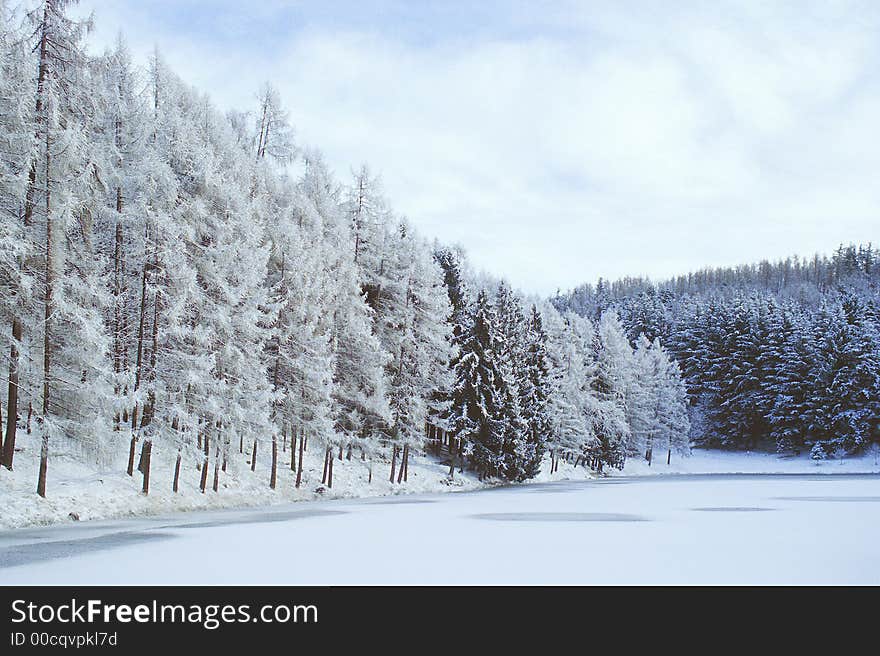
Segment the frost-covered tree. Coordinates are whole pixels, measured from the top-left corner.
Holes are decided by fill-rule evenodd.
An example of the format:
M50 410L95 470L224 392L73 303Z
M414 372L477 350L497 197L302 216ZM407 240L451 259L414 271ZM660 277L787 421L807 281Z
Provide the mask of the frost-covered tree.
M0 359L3 371L8 374L5 425L0 424L0 463L11 470L13 466L17 428L25 397L20 391L28 382L21 375L21 369L28 364L22 355L25 339L32 340L37 328L29 320L35 316L36 288L35 272L30 264L35 254L37 241L32 218L34 198L36 191L36 172L33 149L39 136L34 108L36 88L36 71L31 67L29 42L18 27L22 16L5 0L0 5L0 321L3 327L0 336ZM24 220L28 193L31 199L28 205L28 221Z
M33 227L38 246L28 264L36 273L42 309L41 334L32 352L40 361L39 427L42 443L37 492L45 497L50 441L65 438L78 448L94 446L96 433L102 429L100 419L109 400L110 377L105 356L109 346L103 326L104 297L95 291L103 288L103 263L95 244L94 221L99 205L99 164L88 140L92 117L83 40L90 23L74 21L67 16L68 0L44 0L28 14L36 55L37 81L33 114L36 128L22 218L25 225Z
M670 464L673 451L683 455L688 455L690 450L689 436L690 432L690 423L687 410L688 403L687 392L679 366L661 346L659 338L655 338L651 347L658 362L659 378L657 407L658 411L658 427L653 444L659 446L665 446L667 451L667 464Z
M395 452L400 451L402 459L397 481L406 480L409 451L423 445L430 401L436 390L448 387L447 373L451 354L451 330L448 321L451 311L441 269L435 262L428 246L415 235L406 221L401 221L388 242L391 251L386 259L387 282L380 296L381 301L379 316L382 326L383 341L391 357L388 367L389 393L392 415L390 436L392 441L392 471L395 464Z
M374 331L374 317L362 294L355 265L351 253L352 235L346 219L339 186L333 180L318 153L308 153L306 172L299 185L301 193L307 200L304 210L312 214L314 223L321 226L321 238L325 248L322 254L326 275L326 315L331 321L330 339L334 368L333 374L334 432L320 436L325 448L325 481L332 484L332 451L335 446L341 454L346 447L357 444L368 453L377 450L381 431L389 417L387 390L388 383L384 369L389 357Z
M600 471L607 465L616 468L622 468L626 455L626 444L630 437L630 428L626 420L627 397L632 386L632 351L618 317L612 309L603 313L598 327L596 345L596 365L591 387L595 394L594 406L590 414L594 432L598 440L597 466Z
M595 359L594 344L597 336L591 322L572 313L562 316L548 308L543 315L548 336L548 358L550 366L550 416L552 420L548 442L551 458L551 471L555 471L560 459L595 462L598 455L599 444L591 414L597 402L591 387L595 372Z
M680 367L688 392L688 416L694 443L734 449L774 448L782 452L810 449L824 454L861 452L879 440L876 423L866 419L878 397L873 380L873 358L868 354L877 331L878 256L872 244L840 246L829 258L818 254L810 258L789 257L779 261L697 271L665 281L653 282L639 278L627 278L597 287L585 285L552 300L562 310L571 309L596 320L604 308L612 307L619 312L630 340L644 333L651 339L658 336ZM853 321L854 313L843 308L851 301L865 308L862 318Z
M651 343L643 333L639 338L634 355L635 376L627 404L627 411L631 434L629 447L631 456L634 448L645 455L645 459L651 464L655 447L666 448L668 463L671 458L672 451L687 453L690 426L687 416L687 399L679 368L669 357L657 337Z
M382 194L380 180L372 174L365 163L354 175L353 181L346 191L345 210L348 216L352 238L352 256L358 271L359 279L365 292L374 300L382 284L384 275L383 260L385 254L387 232L386 228L390 220L387 202Z
M261 89L258 96L259 105L257 113L256 134L256 159L264 159L268 156L280 163L285 164L290 162L295 157L296 151L294 143L293 132L289 119L289 114L283 107L279 92L269 83L265 83Z

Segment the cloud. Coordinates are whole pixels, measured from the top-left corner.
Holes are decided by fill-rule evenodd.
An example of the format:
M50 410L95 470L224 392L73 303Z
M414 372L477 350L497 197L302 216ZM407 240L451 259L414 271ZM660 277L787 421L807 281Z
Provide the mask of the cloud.
M841 240L878 240L880 192L874 178L880 162L878 27L880 11L874 3L675 3L675 7L645 2L555 4L538 9L534 3L485 3L478 10L465 3L263 3L255 13L237 3L188 2L99 2L98 24L138 26L131 39L137 52L159 41L168 60L183 77L211 93L220 105L248 105L262 80L271 79L282 92L302 141L321 148L340 177L364 160L381 173L392 204L427 235L464 244L476 264L528 290L547 293L599 277L647 274L659 278L710 264L728 264L833 248Z

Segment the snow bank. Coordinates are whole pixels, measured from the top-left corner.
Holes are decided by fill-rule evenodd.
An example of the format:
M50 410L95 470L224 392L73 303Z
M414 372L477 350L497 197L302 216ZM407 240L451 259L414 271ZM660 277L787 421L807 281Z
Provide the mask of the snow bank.
M638 458L628 459L622 472L612 472L613 475L641 476L671 474L819 474L864 473L880 473L880 450L876 449L871 453L857 457L820 461L811 460L807 453L796 456L782 456L773 453L755 452L733 452L714 450L693 449L690 456L684 457L673 453L670 465L666 465L666 453L658 454L650 467L644 459Z
M208 490L203 494L199 489L200 474L192 460L184 459L181 470L179 494L171 491L176 452L164 454L158 445L154 447L149 496L141 494L142 477L137 471L132 478L125 473L127 454L105 468L87 464L74 454L50 453L46 499L39 498L35 492L39 461L39 445L33 436L20 435L16 445L22 449L16 453L13 473L0 467L0 528L13 528L73 521L71 512L81 520L111 519L181 511L262 506L324 498L347 498L473 489L482 485L469 474L456 472L452 482L447 479L448 467L430 458L415 456L410 457L407 482L400 485L389 483L389 463L375 463L370 484L368 466L358 458L334 462L334 483L332 489L321 485L323 452L313 447L305 454L301 489L295 489L295 475L290 469L290 451L279 451L278 480L275 491L269 488L270 453L262 444L255 471L251 472L248 454L231 454L226 473L220 472L219 492L212 492L213 471L209 471Z
M159 445L154 446L150 495L141 494L142 477L137 471L134 477L126 475L127 454L122 455L108 467L101 468L84 462L78 455L50 451L47 498L41 498L35 493L39 461L39 444L35 437L19 433L13 472L0 467L0 529L73 522L72 514L81 521L125 518L185 511L253 507L319 499L373 497L402 494L418 494L476 489L487 485L468 472L456 472L452 480L447 479L448 467L431 457L411 455L407 482L398 485L389 483L390 463L375 463L370 483L368 464L355 455L351 460L334 460L333 488L322 485L323 452L315 447L305 453L302 486L296 490L294 473L290 469L290 452L279 449L278 481L275 490L269 489L270 455L264 445L258 455L256 471L251 472L248 454L231 454L226 473L220 472L219 492L212 492L213 471L209 471L208 490L203 494L199 489L200 474L192 460L182 462L179 493L171 492L176 451L164 454ZM558 472L550 475L548 470L539 477L541 481L591 477L589 470L561 464Z
M368 465L355 457L351 460L335 460L333 489L320 485L324 453L314 448L306 453L301 489L296 490L294 473L290 471L290 451L280 452L277 487L274 491L268 487L270 461L268 453L259 454L256 472L251 472L248 454L232 454L227 472L221 472L218 493L211 491L213 471L209 477L209 488L203 495L198 488L200 475L192 461L183 463L179 494L171 493L175 453L163 453L158 446L154 449L150 495L141 494L141 477L137 472L133 478L126 475L124 457L102 469L89 465L73 454L56 453L50 456L47 499L42 499L35 494L40 447L34 437L20 434L13 473L0 467L0 529L70 522L80 520L112 519L186 511L264 506L319 499L373 497L402 494L418 494L478 489L492 484L479 482L472 474L456 472L452 481L447 478L448 466L430 457L412 455L410 462L407 482L399 485L389 483L389 463L374 463L372 482L368 482ZM694 450L690 457L673 456L671 465L666 465L665 456L650 467L644 461L629 459L623 472L609 471L610 476L638 476L687 473L880 473L880 454L835 461L815 462L806 457L787 458L769 454ZM590 479L597 475L588 469L561 462L558 471L550 474L548 460L534 482Z

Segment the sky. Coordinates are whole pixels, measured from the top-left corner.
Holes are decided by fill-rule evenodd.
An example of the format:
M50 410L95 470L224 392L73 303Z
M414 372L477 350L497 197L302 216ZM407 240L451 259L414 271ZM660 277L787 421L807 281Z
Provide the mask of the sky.
M136 58L143 63L155 45L180 77L210 94L218 108L254 109L257 89L267 80L277 87L294 123L298 145L318 148L343 183L362 162L379 174L390 204L429 237L464 246L473 265L532 293L551 294L601 277L646 276L659 279L700 268L832 251L839 243L880 241L880 2L842 0L774 2L554 1L261 0L81 0L77 14L95 13L94 49L102 49L122 31Z

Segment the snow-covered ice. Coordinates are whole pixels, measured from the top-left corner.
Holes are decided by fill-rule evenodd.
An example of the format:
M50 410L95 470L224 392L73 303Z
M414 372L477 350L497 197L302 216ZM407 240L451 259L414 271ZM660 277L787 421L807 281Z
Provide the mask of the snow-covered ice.
M189 513L162 518L83 523L61 527L0 532L0 580L7 584L651 584L880 584L876 545L880 536L880 476L852 474L712 475L622 476L590 481L551 482L457 493L364 499L324 500L306 504L286 504L264 509Z

